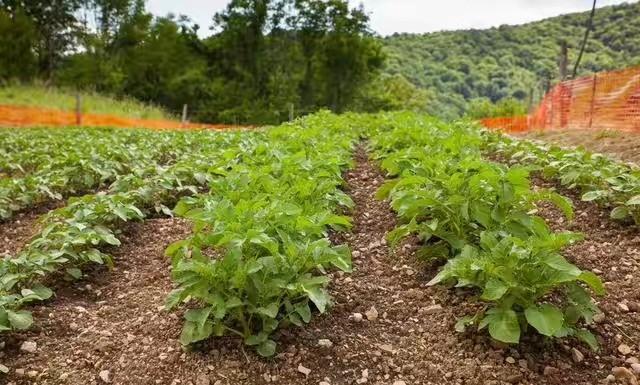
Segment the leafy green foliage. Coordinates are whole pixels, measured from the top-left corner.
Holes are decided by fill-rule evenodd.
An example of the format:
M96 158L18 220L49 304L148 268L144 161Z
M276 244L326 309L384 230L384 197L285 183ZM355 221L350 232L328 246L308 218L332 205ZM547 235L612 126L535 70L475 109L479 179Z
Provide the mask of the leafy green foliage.
M65 129L53 131L49 129L20 130L20 132L0 129L0 155L0 172L12 178L0 178L0 220L9 218L16 212L50 200L59 200L67 196L76 195L107 187L113 182L124 176L157 166L170 165L178 161L188 152L212 143L204 135L196 133L176 132L167 132L150 135L147 131L88 129Z
M569 48L569 63L575 63L583 36L589 12L556 17L523 25L511 26L506 25L484 30L448 31L423 34L395 34L383 40L388 57L385 72L392 75L400 74L417 86L431 92L433 96L428 105L428 113L447 118L459 117L469 110L469 102L479 98L487 98L493 103L506 98L513 98L528 105L531 99L539 98L545 91L548 84L559 79L558 60L561 44L564 40ZM598 8L595 16L594 27L579 71L579 75L640 65L640 4L634 3Z
M611 217L616 220L625 221L632 220L636 225L640 224L640 171L634 166L618 162L600 154L596 154L580 149L564 149L558 146L514 139L499 133L486 132L484 136L487 150L505 157L512 162L530 164L541 169L545 177L557 180L566 188L575 189L582 193L582 201L595 202L611 209Z
M48 299L53 293L40 285L43 279L56 272L66 272L71 279L82 278L81 268L87 264L112 264L112 258L100 249L106 246L118 246L117 230L123 222L141 220L153 214L173 215L169 207L183 196L196 194L216 177L224 172L224 168L242 159L242 151L256 145L260 133L160 133L149 131L139 131L134 134L141 137L140 148L130 149L134 158L145 159L156 151L171 160L168 165L154 164L152 158L132 166L126 175L120 175L105 192L71 199L66 206L51 212L41 219L42 229L16 256L8 256L0 260L0 329L5 330L27 328L32 322L30 314L21 308L27 303ZM72 144L77 130L56 130L45 136L57 139L59 144L68 139ZM24 135L28 138L32 133L21 130L16 136ZM125 138L132 134L119 131ZM149 147L153 142L158 148Z
M585 272L568 262L560 253L563 248L581 239L579 234L552 232L543 219L534 215L536 202L543 200L556 204L570 220L573 214L569 200L550 191L531 191L528 168L508 167L487 161L482 157L483 135L473 124L463 123L445 124L410 114L392 114L378 120L371 138L371 146L382 167L391 178L378 192L379 198L389 198L402 223L388 236L392 244L411 234L417 234L424 243L423 257L448 259L447 263L429 285L453 283L458 287L467 287L479 290L481 300L488 303L487 308L476 315L460 320L456 327L460 331L473 324L480 329L487 328L493 339L508 343L518 343L521 335L530 327L548 337L573 337L591 341L589 332L580 325L590 323L596 309L585 286L600 296L604 291L602 284L595 274Z
M343 246L332 246L328 238L328 230L341 231L351 228L350 219L337 213L354 205L349 197L340 190L344 168L349 165L352 145L357 136L356 130L351 130L347 119L325 114L320 114L292 124L269 130L263 143L248 154L249 160L235 166L211 184L211 194L180 200L174 212L194 222L191 237L172 244L166 251L173 261L172 275L178 286L168 299L167 306L171 308L187 301L194 303L187 312L181 340L185 345L208 338L232 333L241 336L247 345L254 346L259 354L269 357L275 353L276 344L271 335L282 325L300 326L310 321L313 309L324 313L331 301L326 289L329 280L325 274L329 269L336 268L346 272L351 270L350 250Z
M359 7L353 7L345 0L231 0L213 19L213 25L198 26L185 17L155 17L145 9L145 2L137 0L99 1L60 0L53 15L46 1L0 0L0 32L8 32L0 37L0 65L0 82L18 77L24 80L46 79L58 86L94 90L100 93L136 99L162 106L177 115L187 103L192 119L209 122L275 124L287 120L292 106L294 114L301 115L327 108L340 112L351 106L363 87L374 77L383 64L382 44L370 32L368 14ZM200 27L213 29L213 35L199 38ZM42 15L55 23L42 23ZM81 15L97 23L82 22Z

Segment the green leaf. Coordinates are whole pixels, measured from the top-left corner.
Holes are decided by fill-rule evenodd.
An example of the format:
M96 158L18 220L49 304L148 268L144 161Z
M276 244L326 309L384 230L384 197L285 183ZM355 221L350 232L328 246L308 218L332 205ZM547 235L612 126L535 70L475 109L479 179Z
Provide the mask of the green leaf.
M275 318L278 314L280 306L281 305L277 302L273 302L267 306L258 308L257 311L260 315L261 314L265 315L271 318Z
M496 301L503 297L509 289L505 283L498 279L492 277L486 284L482 295L482 299L490 301Z
M507 343L518 343L520 336L520 326L518 322L517 314L513 310L499 309L493 309L488 312L486 317L489 328L489 332L492 337L493 338L499 341Z
M578 329L575 333L576 338L577 338L581 341L587 344L592 350L597 352L599 349L599 344L595 336L589 331L585 329Z
M10 323L12 327L18 330L25 330L29 328L33 323L33 319L31 313L27 311L15 311L7 310L7 316Z
M269 339L258 346L256 350L263 357L270 357L274 355L276 350L276 343L273 341Z
M536 329L539 333L550 337L554 335L562 328L564 321L564 317L562 311L553 305L544 304L539 306L533 305L526 309L525 310L525 316L528 323Z
M82 277L82 272L80 269L76 268L67 268L66 271L68 275L74 279L78 280L79 279Z
M598 295L605 295L605 289L604 285L599 277L594 273L589 271L585 271L578 276L578 280L579 280L585 283Z
M602 198L606 193L602 191L598 190L594 190L596 191L591 191L584 194L583 195L581 199L583 200L581 201L587 201L587 202L596 200Z
M632 197L626 202L626 205L640 205L640 195L636 195Z
M630 216L630 212L628 208L624 206L618 206L611 211L610 216L612 219L617 220L622 220Z

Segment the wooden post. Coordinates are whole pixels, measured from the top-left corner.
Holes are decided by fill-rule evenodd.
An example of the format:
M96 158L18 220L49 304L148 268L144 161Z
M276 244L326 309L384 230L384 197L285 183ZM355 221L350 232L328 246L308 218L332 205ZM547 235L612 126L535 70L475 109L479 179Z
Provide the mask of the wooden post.
M80 92L76 93L76 107L75 111L76 117L76 125L79 126L82 124L82 112L81 97Z
M295 104L291 103L289 105L289 121L293 121L294 119L294 105Z
M589 116L590 116L589 124L589 128L592 128L594 119L595 105L595 98L597 87L597 73L595 73L593 78L593 82L591 99L590 104L590 112Z
M187 123L188 105L186 104L183 105L182 113L182 117L181 121L183 125Z
M562 81L566 80L568 73L568 47L567 42L563 40L561 43L561 50L559 60L559 72L560 80Z

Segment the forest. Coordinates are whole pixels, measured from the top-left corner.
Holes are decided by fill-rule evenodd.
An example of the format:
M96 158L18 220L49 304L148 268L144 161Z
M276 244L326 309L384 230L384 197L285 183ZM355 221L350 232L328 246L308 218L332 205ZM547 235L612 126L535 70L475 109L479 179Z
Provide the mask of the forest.
M212 16L211 36L203 39L198 36L199 29L209 27L195 25L187 17L171 15L155 17L147 11L143 0L66 0L44 1L0 0L0 80L41 81L48 85L86 89L116 96L127 96L162 106L175 113L188 103L192 119L214 122L253 123L275 123L288 119L291 112L297 115L327 108L339 113L353 105L358 94L383 64L382 44L374 37L368 26L368 16L362 8L352 8L344 0L233 0L221 12Z
M563 44L568 48L569 76L573 69L589 16L588 12L561 16L520 26L501 26L493 29L379 36L371 29L368 11L361 5L354 7L346 0L232 0L223 11L211 16L211 26L200 26L180 15L153 16L146 8L143 0L0 0L0 82L37 84L89 91L121 98L131 98L162 107L176 115L188 104L190 119L203 122L253 124L273 124L320 110L370 112L404 109L427 113L447 119L463 116L478 117L524 114L559 78L559 57ZM640 3L598 8L578 75L640 64ZM202 27L210 30L203 39Z
M427 112L446 118L458 117L469 109L485 111L487 102L496 102L510 97L522 103L525 110L539 99L548 87L559 80L559 58L563 42L568 46L569 74L571 76L590 12L585 12L560 16L519 26L502 26L485 30L450 31L424 34L395 34L384 39L385 51L388 55L385 72L394 75L401 75L417 86L430 91ZM594 25L577 75L640 65L640 3L636 3L598 8L595 14Z

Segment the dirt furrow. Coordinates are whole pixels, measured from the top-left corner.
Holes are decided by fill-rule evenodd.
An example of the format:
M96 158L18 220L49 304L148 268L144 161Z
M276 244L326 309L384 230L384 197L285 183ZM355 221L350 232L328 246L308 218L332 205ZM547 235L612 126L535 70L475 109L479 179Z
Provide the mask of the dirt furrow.
M356 204L353 214L354 226L352 233L336 236L335 242L346 242L354 252L354 273L334 274L331 289L335 302L329 313L315 316L309 326L280 331L276 336L279 354L271 360L260 358L236 338L213 339L191 351L183 350L178 340L182 324L182 313L166 313L161 307L171 288L169 264L163 253L167 245L189 233L189 224L175 219L156 219L128 226L123 235L123 246L113 250L116 266L114 270L96 269L83 281L61 286L54 300L35 309L37 327L29 332L9 335L1 362L12 368L6 380L14 384L101 384L106 380L113 384L233 385L240 384L377 384L381 385L454 384L476 385L525 384L595 384L608 369L596 356L587 352L585 360L579 364L572 363L570 345L551 345L537 339L516 349L492 344L484 334L457 334L453 327L457 318L479 308L471 293L457 292L442 286L427 287L426 283L437 272L437 266L418 262L415 253L419 246L413 239L392 251L384 237L395 225L395 216L387 203L376 200L374 194L385 179L361 147L356 153L357 167L346 174L348 189ZM23 341L35 342L38 348L32 353L19 351Z

